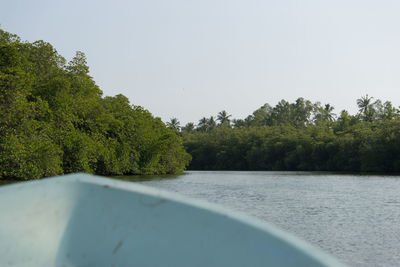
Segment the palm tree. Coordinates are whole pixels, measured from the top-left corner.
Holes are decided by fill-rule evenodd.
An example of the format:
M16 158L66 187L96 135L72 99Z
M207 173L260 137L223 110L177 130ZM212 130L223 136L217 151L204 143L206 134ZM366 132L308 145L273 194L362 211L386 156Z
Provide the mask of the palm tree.
M167 127L176 131L179 132L180 128L180 123L177 118L172 118L169 120L171 121L166 123Z
M335 110L334 109L334 107L329 104L325 104L324 112L325 118L328 121L333 121L335 116L337 115L331 111Z
M193 132L195 127L194 128L194 123L190 122L188 123L183 127L181 128L183 132L184 131L189 132Z
M359 108L359 112L363 114L365 115L363 116L367 116L367 114L372 105L371 100L372 102L373 97L369 97L368 94L365 96L363 96L359 99L357 99L357 104Z
M200 131L206 131L208 127L208 119L206 117L202 117L204 118L200 119L198 125L197 124L197 129Z
M321 124L321 123L330 125L329 124L334 121L336 115L337 114L333 113L334 107L329 104L325 104L323 108L323 105L322 107L320 102L315 102L317 103L313 104L313 113L314 117L313 120L315 124Z
M228 119L232 116L230 114L229 116L225 110L224 110L220 112L219 111L217 118L218 121L220 121L220 125L226 124L225 123L229 125L230 123L230 119Z

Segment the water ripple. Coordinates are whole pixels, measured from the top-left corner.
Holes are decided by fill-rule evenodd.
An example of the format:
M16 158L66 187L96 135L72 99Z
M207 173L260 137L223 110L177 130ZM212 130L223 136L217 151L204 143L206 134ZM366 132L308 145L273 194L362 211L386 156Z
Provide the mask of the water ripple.
M147 181L142 183L186 195L193 198L202 199L229 207L263 219L299 236L338 258L351 266L400 266L400 177L394 177L347 175L282 172L188 172L187 174L174 179Z

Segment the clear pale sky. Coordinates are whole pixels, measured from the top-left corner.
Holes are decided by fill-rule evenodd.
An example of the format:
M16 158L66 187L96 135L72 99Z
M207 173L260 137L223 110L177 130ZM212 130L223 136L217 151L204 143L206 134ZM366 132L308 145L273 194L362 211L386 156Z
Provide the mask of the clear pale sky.
M175 116L184 124L191 121L196 123L201 117L215 115L224 109L235 118L244 118L265 103L275 104L283 98L291 102L299 97L334 105L336 114L345 108L352 113L357 112L356 99L365 94L384 100L391 100L395 106L400 105L400 0L274 0L155 0L109 1L3 0L0 9L0 24L4 30L17 34L25 41L44 40L51 43L59 53L69 60L78 49L87 55L90 73L106 95L124 94L136 105L141 105L166 121Z

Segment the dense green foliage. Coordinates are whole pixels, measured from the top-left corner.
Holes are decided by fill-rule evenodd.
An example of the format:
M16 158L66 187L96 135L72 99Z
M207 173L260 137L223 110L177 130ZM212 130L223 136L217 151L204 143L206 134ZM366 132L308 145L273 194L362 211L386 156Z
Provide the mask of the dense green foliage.
M38 41L31 43L22 41L16 36L0 29L0 178L32 179L65 173L84 172L106 175L139 174L168 174L181 172L189 162L191 156L184 151L181 138L175 130L167 128L159 118L155 118L146 110L138 106L132 106L124 95L102 98L102 92L90 76L85 56L82 52L77 52L75 57L68 63L49 43Z
M355 115L349 115L347 111L342 111L338 117L333 112L333 107L328 104L323 106L319 103L312 103L299 97L293 104L283 100L273 107L267 104L258 109L254 113L243 120L231 120L225 111L219 112L218 117L219 124L215 123L214 117L201 119L196 127L192 122L181 128L185 149L194 157L188 169L203 170L280 170L313 171L365 171L400 172L400 119L399 110L393 107L390 102L373 101L368 95L357 100L359 113Z

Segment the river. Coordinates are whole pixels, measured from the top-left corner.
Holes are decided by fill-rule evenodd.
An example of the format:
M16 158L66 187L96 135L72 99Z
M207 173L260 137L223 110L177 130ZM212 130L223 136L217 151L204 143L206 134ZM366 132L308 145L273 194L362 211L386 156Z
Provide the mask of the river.
M271 223L309 242L334 256L343 262L351 266L400 266L400 176L364 175L347 175L327 173L301 172L241 172L219 171L188 171L184 175L161 178L123 177L124 180L131 180L146 185L178 193L189 197L203 200L221 205L230 209L240 211Z

